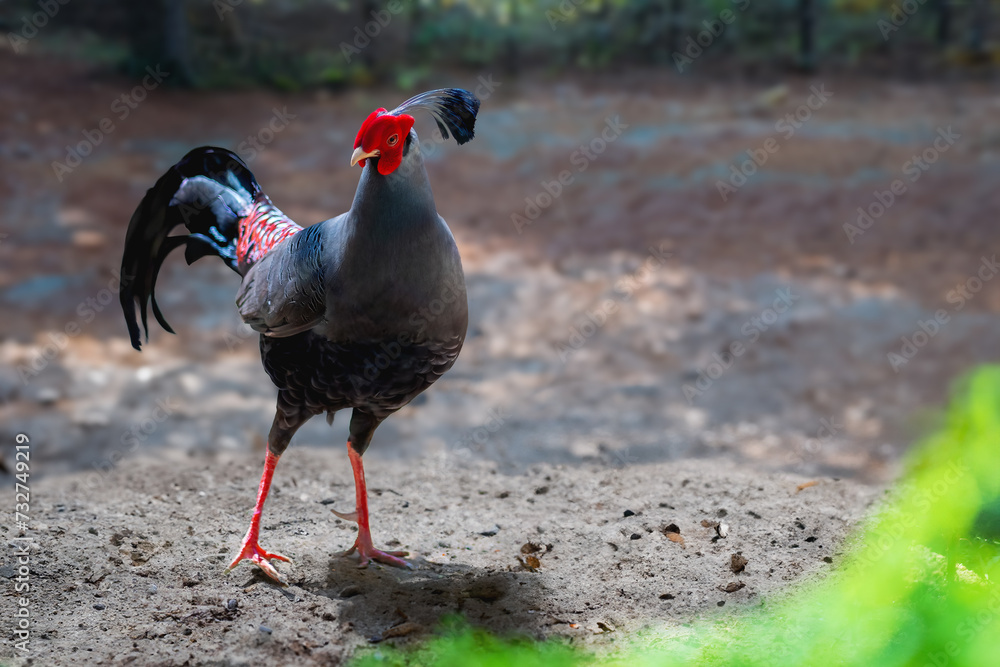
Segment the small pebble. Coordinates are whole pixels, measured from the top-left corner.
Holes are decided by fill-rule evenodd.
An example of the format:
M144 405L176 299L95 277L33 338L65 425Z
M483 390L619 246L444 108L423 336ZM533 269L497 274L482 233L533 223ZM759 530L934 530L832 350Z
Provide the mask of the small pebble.
M157 593L158 587L154 584L150 584L147 589L147 593L151 595Z
M637 540L642 538L641 534L636 533L632 533L630 537L631 540Z
M98 530L94 527L89 527L88 530L89 533L93 535L98 535Z
M231 611L235 611L238 607L238 601L235 599L229 599L226 603L227 610Z
M107 606L101 603L97 603L93 605L93 609L100 611L105 609L106 607Z
M626 509L623 514L625 518L626 517L634 516L636 514L632 510Z
M260 625L259 627L259 631L266 634L271 634L273 630L269 627L264 625Z
M489 537L495 536L500 531L500 527L495 524L494 525L482 531L478 531L480 535L484 536Z

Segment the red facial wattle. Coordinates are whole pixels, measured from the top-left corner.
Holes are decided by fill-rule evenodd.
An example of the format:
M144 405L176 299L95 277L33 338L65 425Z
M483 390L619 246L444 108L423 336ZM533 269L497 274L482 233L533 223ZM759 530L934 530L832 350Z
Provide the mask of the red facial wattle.
M377 170L383 176L391 174L401 163L405 141L414 123L414 117L405 114L395 115L387 114L383 107L369 115L360 128L355 141L355 157L351 157L354 165L356 155L361 157L355 161L364 168L368 158L378 156Z

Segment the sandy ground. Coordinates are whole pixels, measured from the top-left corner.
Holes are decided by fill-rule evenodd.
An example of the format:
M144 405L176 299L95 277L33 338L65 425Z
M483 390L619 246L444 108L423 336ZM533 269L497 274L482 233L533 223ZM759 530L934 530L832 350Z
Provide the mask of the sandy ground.
M623 467L538 465L512 476L483 465L454 468L416 467L374 456L368 465L375 536L380 545L410 551L413 572L378 566L359 571L353 558L337 554L353 541L354 527L334 517L328 508L350 509L354 492L345 453L292 447L282 461L264 517L261 545L293 557L293 565L277 564L291 585L284 589L269 584L247 563L225 576L222 571L241 541L258 479L257 459L244 455L172 462L131 460L101 479L84 473L52 478L38 485L31 537L32 658L44 665L105 664L338 664L356 648L381 640L404 644L429 632L444 614L462 614L471 622L500 633L568 637L575 643L608 645L643 627L686 622L697 616L748 608L787 589L790 582L828 571L841 559L840 541L877 494L871 487L832 478L798 491L804 478L783 474L759 475L725 462L705 460ZM744 572L731 571L734 553L747 559ZM724 540L702 520L724 524ZM0 526L5 541L17 536L14 527ZM0 572L13 583L14 568L7 565ZM12 647L6 642L0 656L12 656Z
M346 167L357 125L372 109L406 98L399 90L295 94L155 90L62 181L51 166L111 112L112 101L134 85L80 65L0 54L0 306L0 440L31 435L32 536L36 536L33 647L41 664L129 660L178 664L215 659L241 664L277 656L282 664L337 659L401 621L419 637L443 613L457 610L490 628L609 642L642 625L747 607L836 564L839 541L899 469L899 459L959 373L996 357L1000 295L991 275L959 302L953 299L1000 246L1000 134L997 91L975 83L929 85L790 79L786 82L707 84L646 75L594 82L506 82L485 102L473 143L436 150L428 167L439 209L456 233L470 287L470 334L459 361L439 383L380 427L368 455L377 539L414 551L418 571L356 570L334 554L352 539L319 501L347 504L351 494L344 451L347 419L314 420L299 431L281 467L265 525L264 546L296 557L285 593L256 580L246 565L225 579L220 573L246 529L276 394L260 367L256 339L239 324L232 305L239 278L218 264L168 259L157 286L159 301L177 337L154 328L142 354L130 349L114 292L125 226L144 190L189 148L204 144L236 146L285 107L296 116L250 163L274 203L306 225L348 208L358 175ZM854 244L842 229L950 125L960 136ZM552 182L616 115L630 126L520 233L511 221ZM756 175L723 202L716 183L771 136L781 148ZM802 109L815 85L835 92L790 138L776 131L775 122ZM948 318L899 369L887 361L942 308ZM15 604L14 551L3 554L4 611ZM714 542L702 519L729 520L730 536ZM750 559L745 574L729 572L730 557L739 550ZM477 86L477 76L426 84ZM671 522L679 527L683 546L661 532ZM539 572L526 571L516 558L538 557ZM717 589L737 580L747 586L729 594ZM17 528L4 518L0 527L9 541ZM546 551L521 555L529 541ZM794 493L807 478L823 483Z

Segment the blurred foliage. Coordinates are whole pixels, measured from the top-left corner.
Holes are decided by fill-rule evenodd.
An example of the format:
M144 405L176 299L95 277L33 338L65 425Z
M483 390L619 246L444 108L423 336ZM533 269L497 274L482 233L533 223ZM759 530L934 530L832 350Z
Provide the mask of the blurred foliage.
M448 620L441 635L410 651L382 648L366 650L355 659L358 666L459 665L759 665L791 666L836 664L862 667L889 665L978 666L999 664L1000 658L1000 367L985 367L960 382L940 430L912 451L904 478L890 493L881 508L851 542L850 554L838 571L821 583L801 588L785 602L768 602L742 616L721 616L686 626L647 631L632 641L632 647L604 657L586 654L557 641L533 644L527 640L500 641L455 619Z
M565 667L595 663L594 659L558 641L536 642L526 639L500 640L481 630L472 628L458 617L448 617L441 627L441 636L421 646L414 651L404 652L389 648L366 651L364 656L354 662L354 667L410 667L433 665L439 667Z
M1000 0L638 0L184 0L151 0L141 3L105 0L59 4L59 0L8 0L0 5L0 26L6 34L20 34L37 16L44 24L27 44L32 51L54 51L104 62L109 53L120 53L120 65L133 74L157 63L174 67L173 83L203 87L269 85L284 89L321 86L361 85L390 80L405 86L415 85L441 71L459 68L500 76L528 70L556 73L569 69L600 70L640 66L678 71L677 56L702 49L691 66L680 68L685 75L751 75L768 71L855 68L869 73L938 75L946 68L974 68L978 71L1000 60L993 40ZM51 17L38 14L43 6L57 9Z

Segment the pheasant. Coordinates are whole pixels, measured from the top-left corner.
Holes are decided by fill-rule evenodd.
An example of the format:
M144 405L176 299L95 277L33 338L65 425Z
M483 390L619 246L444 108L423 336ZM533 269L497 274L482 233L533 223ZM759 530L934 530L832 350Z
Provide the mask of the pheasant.
M324 413L331 424L338 410L352 409L347 447L355 483L356 511L335 515L358 524L358 536L347 554L357 551L359 568L375 562L407 568L406 552L377 550L372 541L362 458L380 422L415 398L453 366L462 348L468 324L467 298L461 261L452 233L436 209L411 111L429 111L442 135L463 144L472 139L480 100L462 89L442 89L417 95L393 110L377 109L361 125L349 163L363 170L349 211L304 229L285 216L263 192L246 164L234 152L206 146L190 151L149 189L130 221L123 253L121 302L133 347L142 349L137 309L148 341L147 304L164 330L173 333L156 301L154 287L161 264L171 251L184 245L187 264L210 254L218 257L243 278L235 301L242 319L259 334L263 368L277 388L277 406L268 438L264 467L249 529L227 572L246 559L256 564L271 578L284 583L272 561L288 561L287 556L263 550L258 541L263 507L279 460L297 430L312 417ZM189 233L170 235L181 224Z

